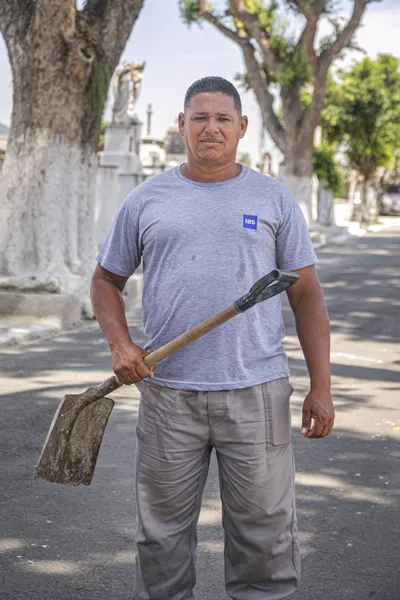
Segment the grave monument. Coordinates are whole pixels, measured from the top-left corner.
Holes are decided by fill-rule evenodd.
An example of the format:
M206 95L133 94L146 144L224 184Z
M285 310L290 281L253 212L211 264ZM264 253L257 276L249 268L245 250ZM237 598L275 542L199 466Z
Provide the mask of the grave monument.
M125 63L115 71L112 82L114 98L112 113L112 123L105 128L104 141L104 149L99 155L99 161L96 185L95 225L95 235L97 246L101 245L119 207L131 190L142 182L145 178L140 158L141 133L143 124L138 117L136 107L141 88L145 62L134 61L130 63Z

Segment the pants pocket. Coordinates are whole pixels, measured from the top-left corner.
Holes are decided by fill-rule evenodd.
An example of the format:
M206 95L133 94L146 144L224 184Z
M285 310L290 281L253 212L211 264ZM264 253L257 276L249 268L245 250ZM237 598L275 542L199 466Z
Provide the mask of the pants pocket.
M290 398L294 390L289 382L288 378L281 378L262 384L262 389L265 414L266 436L266 442L267 446L277 446L287 444L291 441L291 421Z
M145 442L153 432L155 424L157 405L159 401L161 391L161 387L142 380L139 387L141 394L139 408L139 412L136 431L138 439Z

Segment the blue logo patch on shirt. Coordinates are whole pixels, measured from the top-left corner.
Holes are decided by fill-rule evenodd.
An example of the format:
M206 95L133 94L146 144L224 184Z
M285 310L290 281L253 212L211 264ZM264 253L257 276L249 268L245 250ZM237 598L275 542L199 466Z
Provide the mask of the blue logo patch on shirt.
M257 229L257 225L258 217L254 215L248 215L244 214L243 217L243 226L244 228Z

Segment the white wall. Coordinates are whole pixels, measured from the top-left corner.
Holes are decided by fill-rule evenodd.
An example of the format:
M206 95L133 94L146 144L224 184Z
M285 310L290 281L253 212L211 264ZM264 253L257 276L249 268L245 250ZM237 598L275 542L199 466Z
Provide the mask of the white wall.
M98 247L102 244L111 225L118 208L118 194L116 193L118 189L118 183L117 174L118 168L115 166L98 166L96 178L95 218L95 240Z

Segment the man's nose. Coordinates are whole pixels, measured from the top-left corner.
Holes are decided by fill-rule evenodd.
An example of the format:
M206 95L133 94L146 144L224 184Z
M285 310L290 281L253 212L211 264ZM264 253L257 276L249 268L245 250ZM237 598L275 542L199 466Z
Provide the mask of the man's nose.
M211 118L208 119L206 123L206 129L207 133L213 134L219 130L219 124L217 120L217 119L211 117Z

